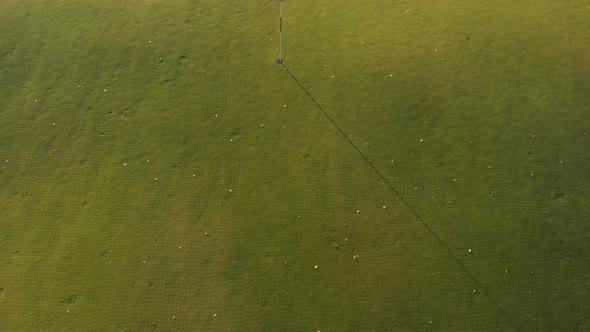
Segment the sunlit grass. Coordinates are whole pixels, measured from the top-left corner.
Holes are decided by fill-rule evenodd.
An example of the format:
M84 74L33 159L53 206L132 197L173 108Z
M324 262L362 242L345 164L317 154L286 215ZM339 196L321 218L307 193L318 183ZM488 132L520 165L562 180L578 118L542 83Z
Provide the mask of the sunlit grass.
M589 147L587 107L589 103L590 10L587 2L483 2L393 3L386 1L284 2L284 64L403 198L389 188L277 62L278 2L221 3L217 1L173 4L154 2L76 3L5 1L0 7L0 291L0 330L322 330L425 330L588 329L588 283Z

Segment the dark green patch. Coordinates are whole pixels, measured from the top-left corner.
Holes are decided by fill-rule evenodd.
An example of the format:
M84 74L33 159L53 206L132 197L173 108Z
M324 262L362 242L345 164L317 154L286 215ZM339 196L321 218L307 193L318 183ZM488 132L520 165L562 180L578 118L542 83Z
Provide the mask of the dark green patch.
M61 303L68 304L75 304L78 300L78 295L76 294L72 294L68 296L63 300L62 299Z

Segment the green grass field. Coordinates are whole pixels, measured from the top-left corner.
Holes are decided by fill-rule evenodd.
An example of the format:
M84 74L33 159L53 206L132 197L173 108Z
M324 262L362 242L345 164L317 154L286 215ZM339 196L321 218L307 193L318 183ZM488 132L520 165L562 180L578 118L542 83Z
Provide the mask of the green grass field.
M421 331L590 330L590 0L541 1L284 1L283 67L277 64L279 1L36 1L2 0L0 6L0 331ZM363 154L359 154L296 82L290 71ZM387 182L363 159L364 155Z

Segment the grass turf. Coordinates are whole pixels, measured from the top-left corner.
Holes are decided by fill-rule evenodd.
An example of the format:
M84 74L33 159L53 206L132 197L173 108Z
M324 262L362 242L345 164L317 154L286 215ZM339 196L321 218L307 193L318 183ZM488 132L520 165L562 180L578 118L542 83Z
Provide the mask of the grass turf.
M383 1L284 2L284 64L419 215L414 215L346 141L282 67L277 64L278 2L244 1L236 3L207 1L167 4L155 1L109 2L27 2L8 0L0 4L0 265L0 329L7 330L424 330L588 329L589 295L589 147L587 107L589 103L590 6L586 0L563 3L531 1L488 3L477 1L407 3ZM445 247L423 226L429 226Z

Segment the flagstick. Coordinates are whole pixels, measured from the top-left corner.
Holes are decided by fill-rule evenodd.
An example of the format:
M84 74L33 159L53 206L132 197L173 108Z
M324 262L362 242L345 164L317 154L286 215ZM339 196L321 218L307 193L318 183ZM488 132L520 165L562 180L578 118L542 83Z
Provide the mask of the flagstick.
M283 2L284 1L280 0L280 27L279 46L279 58L277 61L278 64L282 64L283 63L282 54L282 8Z

